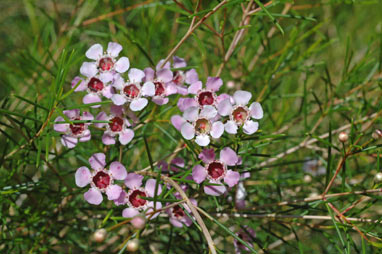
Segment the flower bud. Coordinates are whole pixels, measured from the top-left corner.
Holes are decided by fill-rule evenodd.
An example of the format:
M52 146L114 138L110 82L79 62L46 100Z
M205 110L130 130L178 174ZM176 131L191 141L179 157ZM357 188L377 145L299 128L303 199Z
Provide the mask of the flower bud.
M375 177L375 182L382 182L382 173L380 172L376 174Z
M374 139L378 139L382 137L382 131L378 129L376 129L372 134L372 138Z
M139 243L138 239L132 239L134 240L129 240L127 244L127 248L126 248L129 252L133 252L137 251L139 247Z
M103 242L105 240L107 233L106 229L102 228L97 230L96 230L94 234L93 235L94 241L98 242L99 243Z
M135 229L142 229L144 228L146 223L146 219L143 215L139 214L139 215L134 216L130 222Z
M348 134L345 132L340 132L338 138L340 141L340 142L344 142L343 143L347 141L348 139Z

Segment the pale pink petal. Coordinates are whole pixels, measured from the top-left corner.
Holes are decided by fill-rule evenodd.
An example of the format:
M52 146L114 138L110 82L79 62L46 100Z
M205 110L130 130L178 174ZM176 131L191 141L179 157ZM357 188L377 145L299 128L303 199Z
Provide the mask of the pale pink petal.
M121 205L123 205L127 203L126 198L127 194L126 191L122 190L118 198L114 200L114 204L118 206Z
M255 122L251 120L249 120L245 122L243 126L243 132L246 134L250 135L254 133L258 130L258 126L259 126L258 122Z
M215 153L213 148L209 149L203 149L201 153L199 154L198 158L202 160L206 164L211 162L215 160Z
M78 139L77 138L66 135L63 135L61 138L61 143L66 147L70 149L75 147L77 145L78 141Z
M205 106L201 109L200 114L201 117L206 117L204 118L210 119L214 118L217 114L217 111L215 107L210 105L207 105Z
M126 103L126 101L125 97L119 94L113 94L111 98L111 99L115 105L120 106Z
M218 91L223 84L223 82L221 78L217 77L208 77L207 80L206 84L206 88L210 90L215 91L215 92Z
M157 96L155 97L153 97L152 100L155 104L159 105L163 105L167 104L169 100L168 98L164 98Z
M238 127L236 123L237 122L231 121L227 121L224 125L225 131L230 134L236 134L237 132Z
M187 66L187 65L186 61L182 58L175 56L173 58L173 67L176 68L182 68Z
M121 77L119 73L118 73L113 76L114 82L113 80L112 86L119 90L122 90L124 86L125 82L123 78Z
M178 85L177 88L177 93L185 96L186 95L188 94L188 89L187 87Z
M194 139L195 134L195 130L193 126L190 123L186 122L183 125L182 123L181 129L181 133L184 138L188 140L192 139L193 137Z
M168 166L167 162L166 162L162 160L157 163L157 167L159 170L160 168L162 172L167 172L168 170Z
M82 91L83 91L87 89L87 85L81 77L77 76L71 81L71 86L73 89L76 85L78 87L74 90L75 92Z
M184 159L177 157L172 160L170 164L172 165L171 168L171 170L176 172L179 171L179 167L182 168L186 165L185 164Z
M249 92L240 90L234 93L233 98L237 106L238 105L243 105L241 106L247 105L252 96L253 95Z
M117 57L122 50L123 49L121 45L115 42L109 42L108 45L107 51L108 55L110 55L112 57Z
M220 153L220 160L224 163L230 166L232 166L236 165L238 161L238 157L235 151L228 147L226 147L222 149Z
M161 70L156 71L157 79L162 81L166 83L172 81L173 77L173 72L169 69L161 69Z
M89 162L92 168L92 169L96 170L100 170L104 169L104 168L106 164L106 157L104 153L95 153L89 158Z
M103 72L105 73L101 73L99 76L99 78L104 84L107 83L112 82L110 81L114 80L114 76L113 73L107 72Z
M126 57L121 57L115 64L115 70L120 73L124 73L125 72L129 69L130 65L129 59Z
M257 102L253 102L250 106L249 108L251 113L251 117L256 118L254 119L259 119L263 118L263 110L261 104Z
M96 64L92 62L84 62L80 68L80 73L85 76L89 78L90 78L96 75L98 71L97 68Z
M118 199L122 191L122 188L118 185L110 185L106 190L106 195L107 195L109 200L113 200Z
M207 172L204 167L201 166L201 165L197 165L193 167L192 172L192 177L195 182L199 184L205 180L207 176Z
M85 54L87 58L94 60L96 60L100 58L103 54L103 47L99 44L94 44L87 50Z
M197 73L195 69L192 69L188 71L185 74L186 78L185 76L185 82L188 84L192 84L200 80L199 79L199 78Z
M145 189L150 197L154 197L155 193L156 181L155 179L150 179L146 181ZM161 184L158 184L157 191L157 196L159 196L160 195L162 191L162 187Z
M155 94L155 86L153 82L149 81L145 83L144 84L142 87L142 94L145 96L154 96Z
M107 121L108 117L106 113L102 111L96 116L96 120L101 121ZM105 123L94 123L94 126L98 128L101 128L105 126L107 124Z
M162 68L162 66L164 62L164 59L161 59L156 66L156 69L157 71L163 69L170 69L170 62L166 62Z
M147 213L154 211L154 203L155 202L152 201L148 202L148 206L146 218L150 218L150 220L154 219L155 218L159 215L159 212L157 212L152 215L150 213L150 215ZM156 203L155 207L157 211L158 210L162 208L162 204L160 202L156 202Z
M80 117L80 110L78 109L75 109L71 110L64 110L63 113L70 119L74 119Z
M112 145L116 143L115 138L105 133L104 133L102 137L102 143L106 145Z
M124 108L122 106L112 105L111 105L110 109L110 113L116 116L122 116L124 112Z
M61 123L63 124L54 124L54 130L58 132L64 132L64 133L68 130L69 126L69 124L65 123ZM55 119L55 122L63 122L65 121L63 117L60 116Z
M215 196L219 196L225 193L226 191L226 187L222 184L218 186L214 185L204 186L204 192L209 195Z
M119 141L122 145L126 145L127 144L133 139L134 135L134 131L130 129L127 129L123 131L119 134Z
M94 188L90 188L87 192L84 193L84 197L87 202L94 205L98 205L102 202L103 198L101 192L98 190Z
M216 99L217 104L218 104L224 100L227 99L229 99L231 103L231 105L235 103L234 102L233 98L229 95L225 93L218 95Z
M216 123L215 121L212 125L210 133L211 136L216 139L221 137L224 131L224 124L222 122L218 121Z
M171 122L176 129L179 130L181 129L181 126L187 121L184 118L178 115L175 115L171 117ZM65 130L66 132L66 129Z
M106 98L110 99L113 95L113 89L111 85L109 85L105 87L102 91L102 95Z
M136 99L133 99L135 100L131 101L130 105L130 109L133 111L139 111L143 109L148 103L148 100L144 98L140 98Z
M115 179L120 180L124 180L126 178L127 174L126 168L119 162L115 161L111 163L109 167L109 171L113 177Z
M204 134L196 136L195 142L200 146L207 146L210 142L210 137L207 135L202 135Z
M142 184L143 177L144 176L133 173L128 173L125 179L125 185L130 189L139 188Z
M179 98L177 105L181 112L183 112L187 109L191 107L195 107L199 105L198 104L194 98Z
M145 73L141 70L136 68L131 68L129 71L128 75L129 79L130 82L133 83L140 83L143 79L145 77Z
M172 95L177 93L178 91L178 86L171 82L169 83L167 83L166 86L166 90L165 92L166 96Z
M145 76L144 80L147 82L148 81L152 81L154 80L155 72L152 68L149 67L144 69Z
M174 227L181 228L183 227L183 223L179 221L180 220L174 218L170 218L169 220L170 222Z
M183 117L184 119L189 121L192 122L196 121L199 115L199 108L197 107L191 107L187 109L184 112Z
M230 115L233 109L232 105L229 99L228 98L224 100L219 103L217 107L218 108L218 112L221 116L225 116Z
M191 84L188 89L188 93L193 94L197 94L202 88L202 83L201 81L197 81L197 82Z
M82 113L81 120L90 120L88 121L94 120L94 116L89 112L85 111Z
M83 103L86 104L101 102L102 101L100 97L96 94L88 94L83 97ZM90 107L94 108L97 108L101 106L102 105L94 105Z
M79 138L79 142L86 142L90 140L91 138L91 134L90 130L86 129L88 130L86 130L83 132L82 137Z
M139 214L139 211L137 209L133 208L125 208L122 213L122 216L126 218L131 218Z
M78 168L75 174L75 182L78 187L84 187L90 183L91 181L91 173L87 167L83 166L83 167Z
M225 177L224 178L224 182L230 187L231 187L235 186L238 182L240 178L240 174L237 172L230 170L228 170Z

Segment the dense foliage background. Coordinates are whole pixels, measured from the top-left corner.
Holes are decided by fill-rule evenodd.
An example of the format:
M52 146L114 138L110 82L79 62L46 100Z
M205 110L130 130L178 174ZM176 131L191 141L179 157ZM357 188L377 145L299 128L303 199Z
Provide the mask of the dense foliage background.
M243 159L242 171L251 171L251 177L244 182L248 194L246 209L237 211L229 196L206 197L202 191L189 194L198 198L199 206L215 219L203 218L220 253L234 253L232 232L238 232L246 224L257 233L250 241L258 253L378 253L381 246L381 181L380 148L382 64L382 1L301 0L291 1L262 1L230 0L208 18L184 42L175 54L186 59L198 72L201 80L220 74L224 82L223 91L231 93L239 89L248 90L263 105L264 117L260 122L260 131L250 137L241 137L234 141ZM129 225L113 226L122 221L120 208L106 202L99 206L90 205L83 200L83 190L74 186L74 171L85 164L92 153L104 151L111 158L118 158L122 148L118 145L106 148L97 137L88 142L80 144L73 150L63 148L59 141L59 134L53 131L52 124L59 111L81 105L82 96L76 93L64 98L60 95L70 90L70 82L85 59L85 52L92 44L116 41L124 46L122 54L128 56L133 67L142 69L166 57L187 31L194 17L196 23L222 1L147 1L1 0L0 5L0 201L0 253L124 253L126 241L134 232ZM160 108L151 105L140 117L150 119L129 145L123 148L122 160L129 172L150 167L149 154L155 162L165 158L182 145L182 138L169 121L171 115L178 113L175 95L170 103ZM140 234L140 253L209 253L206 240L197 226L179 229L172 227L165 216L161 216L148 224ZM104 242L98 244L91 237L98 228L111 229ZM321 196L338 169L339 173L328 192L327 202ZM350 138L342 144L338 139L339 131L345 131ZM183 149L177 155L187 158L191 150ZM251 2L253 14L242 17ZM189 172L195 161L188 161L184 170ZM268 13L258 6L261 2L267 6ZM339 218L334 208L344 215ZM287 204L278 202L298 200ZM99 138L103 132L95 130Z

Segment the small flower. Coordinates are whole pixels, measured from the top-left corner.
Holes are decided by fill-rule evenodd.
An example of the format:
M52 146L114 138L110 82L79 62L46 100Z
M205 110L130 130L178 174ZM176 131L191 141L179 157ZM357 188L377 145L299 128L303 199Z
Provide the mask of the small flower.
M263 111L261 105L257 102L253 102L248 108L247 105L252 96L249 92L240 90L235 92L233 96L234 104L233 106L229 98L222 101L218 104L218 111L221 116L229 116L230 120L226 122L224 126L226 132L232 134L236 134L239 126L243 126L243 130L246 134L250 135L254 133L258 130L258 122L252 121L251 118L257 119L261 119L263 116Z
M155 71L149 67L144 69L145 77L145 82L152 82L155 86L155 92L152 98L153 102L159 105L167 104L169 100L167 97L170 95L175 94L177 90L176 86L171 82L173 79L173 74L170 69L168 62L163 69L161 66L164 60L161 60L157 65Z
M134 131L128 127L132 126L126 118L123 112L123 108L119 106L111 105L111 114L107 115L105 112L101 112L97 115L96 120L106 121L110 121L110 123L96 123L95 126L99 128L107 127L102 137L102 142L106 145L110 145L115 144L115 137L118 136L119 141L122 145L126 145L133 139L134 135Z
M185 83L189 85L190 85L200 80L197 73L195 69L191 69L185 72L181 70L177 70L173 72L173 76L172 83L176 86L178 95L179 94L186 95L188 94L188 88L184 85ZM173 58L173 68L177 69L186 67L187 65L186 61L182 58L175 56Z
M166 209L167 215L168 213L170 223L174 226L180 228L184 226L184 225L188 227L192 224L192 220L185 212L181 207L180 205L177 205L170 208ZM192 213L190 208L189 208L187 204L183 204L184 209L190 214ZM195 199L191 198L190 199L191 203L195 205L196 206L197 205L197 201Z
M91 63L99 72L111 72L111 73L115 71L119 73L124 73L129 69L130 65L129 59L126 57L121 57L117 62L116 58L122 50L122 46L120 44L113 42L109 42L108 47L106 52L103 51L103 47L99 44L94 44L88 49L86 53L86 57L96 61Z
M222 179L229 187L235 186L238 182L240 177L240 173L228 169L228 166L235 166L240 162L239 158L235 152L231 148L227 147L220 150L220 159L218 160L215 159L215 153L213 149L205 149L199 154L199 158L205 163L205 166L197 165L193 168L192 172L192 176L195 182L199 184L203 182L207 178L212 185L205 185L204 190L206 194L211 195L218 196L224 194L226 191L226 187L221 183Z
M129 188L128 192L123 191L119 197L115 202L116 205L128 204L129 207L124 209L122 213L122 217L131 218L137 215L142 211L148 212L153 211L154 206L154 202L143 199L140 197L149 197L153 198L155 194L156 183L156 179L148 179L144 188L143 189L142 184L143 176L133 173L129 173L125 179L125 185ZM162 188L160 184L158 184L157 195L160 195L162 191ZM156 202L156 209L160 209L163 205L159 202ZM156 213L150 218L152 219L159 215ZM147 219L152 215L146 214Z
M126 103L126 102L130 102L130 106L129 106L132 111L139 111L143 109L148 104L148 100L141 96L153 96L155 93L155 85L151 82L145 82L141 87L141 82L145 75L143 71L138 69L132 68L128 74L129 80L125 83L122 78L115 81L113 86L120 91L120 93L114 94L111 98L114 104L120 106Z
M54 125L54 130L58 132L64 133L61 138L61 142L65 147L70 148L75 147L78 141L83 142L89 141L91 139L91 135L90 131L88 127L91 123L72 123L74 124L66 123L58 123ZM81 116L79 108L73 110L67 110L62 112L72 121L85 120L92 120L94 119L93 115L88 112L83 112ZM63 117L60 116L55 119L55 122L63 122L65 121Z
M106 169L105 154L101 153L96 153L91 156L89 160L90 165L93 170L93 173L85 166L78 168L75 174L76 185L80 187L86 187L89 183L91 187L84 195L85 200L91 204L98 205L103 201L102 193L106 193L109 200L114 200L118 198L122 192L122 188L118 185L114 185L114 179L118 180L122 180L126 178L127 174L125 167L121 163L117 162L112 162L109 167L109 170Z
M170 165L170 169L168 163L164 161L159 161L157 166L159 167L157 168L161 168L162 172L162 173L169 172L170 170L173 172L179 172L179 168L183 168L185 166L185 162L183 158L177 157L172 160L171 159Z
M251 228L250 227L245 225L236 235L240 238L246 242L252 247L254 246L250 243L252 242L254 237L256 237L255 231ZM246 251L250 251L247 247L237 240L235 238L234 240L235 254L239 254L243 253L241 252L242 250Z
M200 146L207 146L210 142L210 136L217 139L223 134L224 130L224 126L222 122L214 120L217 115L217 111L213 106L207 105L200 110L198 107L192 107L188 109L184 112L183 117L176 115L171 118L174 127L181 131L182 136L186 139L189 140L193 139L196 135L195 142Z

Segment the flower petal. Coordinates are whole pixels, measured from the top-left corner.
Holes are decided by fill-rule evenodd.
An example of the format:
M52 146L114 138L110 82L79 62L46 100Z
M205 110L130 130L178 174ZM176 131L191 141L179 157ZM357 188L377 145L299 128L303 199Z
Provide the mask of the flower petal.
M155 86L153 82L149 81L145 83L144 84L142 87L142 94L145 96L154 96L155 94Z
M130 129L127 129L125 130L121 133L119 135L119 141L122 145L126 145L127 144L133 139L134 135L134 131Z
M121 57L115 64L115 70L120 73L124 73L125 72L129 69L130 65L129 59L126 57Z
M236 165L238 161L238 157L235 151L228 147L226 147L222 149L220 153L220 160L224 163L230 166L232 166Z
M154 197L155 193L156 181L155 179L150 179L146 181L145 189L150 197ZM157 192L157 196L161 194L162 190L162 188L161 184L158 184Z
M90 188L87 192L84 193L84 197L87 202L91 204L98 205L102 202L103 198L101 192L98 190L94 188Z
M126 218L131 218L139 214L139 211L137 209L133 208L125 208L122 213L122 216Z
M222 184L218 186L214 185L209 185L204 186L204 191L207 195L218 196L219 196L225 193L226 191L226 187Z
M210 105L206 105L201 109L200 114L201 117L206 117L204 118L210 119L214 118L217 114L217 111L215 107Z
M92 168L92 169L96 170L100 170L104 169L104 168L106 164L106 157L104 153L95 153L89 158L89 162Z
M106 195L107 195L109 200L113 200L118 199L122 191L122 188L118 185L112 185L108 186L108 187L106 191Z
M131 101L130 105L130 109L133 111L139 111L143 109L148 103L148 100L144 98L140 98L136 99L133 99L135 100Z
M155 104L159 105L163 105L167 104L169 100L168 98L164 98L157 96L155 97L153 97L152 100Z
M197 107L191 107L187 109L186 109L183 114L183 118L188 121L193 122L197 120L199 113L199 108Z
M114 78L114 75L112 73L108 72L103 72L105 73L101 73L99 76L99 78L104 84L107 83L111 82Z
M119 90L122 90L124 86L125 82L123 78L122 78L120 74L119 75L118 73L113 76L113 81L112 86Z
M94 60L96 60L100 58L103 54L103 47L99 44L94 44L87 50L85 54L87 58Z
M127 174L126 168L119 162L115 161L111 163L109 167L109 171L112 175L114 179L120 180L124 180L126 178Z
M224 178L224 182L230 187L231 187L235 186L238 182L240 178L240 174L237 172L230 170L228 170L225 177Z
M231 114L233 109L232 105L229 98L227 98L220 102L217 107L218 109L218 113L222 116L227 116Z
M115 105L120 106L126 103L126 101L125 97L119 94L114 94L111 98L111 99Z
M207 172L204 167L201 166L201 165L197 165L193 167L192 172L192 176L194 181L199 184L204 181L207 176Z
M61 138L61 143L66 147L70 149L75 147L77 145L78 141L78 139L77 138L66 135L63 135Z
M89 78L90 78L96 75L98 71L97 68L96 64L93 62L84 62L80 68L80 73L85 76Z
M68 130L69 126L69 124L65 123L61 123L63 124L54 124L54 130L58 132L64 132L64 133ZM55 119L55 122L58 122L65 121L63 117L60 116Z
M182 68L187 66L187 65L186 61L182 58L175 56L173 58L173 67L176 68Z
M109 42L108 44L107 53L112 57L117 57L122 50L123 49L121 45L115 42Z
M79 142L86 142L90 140L91 138L91 134L90 129L89 131L88 129L84 131L82 135L79 139Z
M149 217L150 219L151 220L157 217L160 213L158 212L154 213L153 215L149 214L150 212L154 211L154 203L153 201L149 201L147 206L148 206L146 218L148 219ZM162 204L160 202L156 202L155 209L156 207L156 211L157 210L162 208Z
M86 104L101 102L102 101L100 97L96 94L88 94L83 97L83 103ZM90 107L94 108L97 108L101 106L102 105L94 105Z
M173 72L169 69L161 69L161 70L156 71L157 79L162 81L166 83L172 81L173 77Z
M156 66L156 69L157 71L163 69L170 69L170 62L166 62L162 68L162 66L164 62L164 59L161 59Z
M183 168L185 165L184 159L182 158L177 157L172 160L171 160L170 164L171 166L171 170L175 172L179 171L179 168L177 167Z
M246 134L250 135L254 133L258 130L258 126L259 126L258 122L255 122L251 120L249 120L245 122L243 126L243 132Z
M122 116L124 112L124 108L121 106L111 105L110 109L110 113L116 116Z
M87 167L83 166L83 167L78 168L75 174L75 182L78 187L84 187L90 183L92 178L91 177L91 173L89 169Z
M201 153L199 154L198 158L202 160L206 164L211 162L215 160L215 153L213 148L209 149L203 149Z
M170 222L174 227L181 228L183 227L183 223L179 220L174 218L170 218L169 220Z
M73 89L76 85L77 86L75 90L74 91L76 92L83 91L87 89L87 85L86 83L81 77L77 76L71 81L71 86Z
M225 131L230 134L236 134L237 132L238 127L236 123L237 122L231 121L227 121L224 125Z
M144 80L147 82L148 81L152 81L154 80L155 72L152 68L149 67L144 69L145 76Z
M237 106L238 105L243 105L241 106L247 105L252 96L253 95L249 92L240 90L234 93L233 98Z
M261 104L257 102L253 102L250 106L249 110L250 108L251 117L256 118L254 119L259 119L263 118L263 110Z
M74 109L72 110L64 110L63 112L69 119L73 119L79 117L80 115L80 110L78 109Z
M143 79L145 77L145 73L141 70L136 68L131 68L129 71L128 75L129 79L130 82L133 83L140 83Z
M106 133L104 133L102 137L102 143L106 145L112 145L116 143L115 138Z
M102 91L102 95L106 98L110 99L113 95L113 89L111 85L109 85L105 87Z
M175 115L171 117L171 122L176 129L179 130L181 129L182 124L186 122L186 120L182 117L178 115Z
M85 111L82 113L81 120L94 120L94 116L89 112Z
M188 71L185 74L186 78L185 76L185 82L188 84L192 84L200 80L199 79L199 78L197 73L195 69L192 69Z
M96 120L99 121L107 121L107 117L108 118L106 113L102 111L96 116ZM94 126L98 128L101 128L105 126L107 124L105 123L94 123Z
M210 90L215 91L215 92L218 91L223 84L223 82L221 78L217 77L208 77L207 80L206 84L206 88Z
M183 112L187 109L191 107L195 107L199 105L198 104L194 98L179 98L177 105L181 112Z
M126 186L130 189L138 188L142 185L142 181L144 177L135 173L128 173L126 177L124 182Z
M224 131L224 125L221 121L217 121L213 123L211 128L210 135L214 138L216 139L221 137Z
M199 90L200 91L202 88L202 83L201 81L197 81L197 82L191 84L188 88L188 93L193 94L197 94Z
M195 131L194 126L187 122L186 121L183 125L182 123L181 129L181 133L184 138L188 140L193 139L195 135Z
M116 199L114 199L114 204L118 206L121 205L123 205L127 203L126 201L126 197L127 195L126 191L122 190L118 198Z
M196 136L195 142L200 146L206 146L210 143L210 139L208 135L200 135Z

